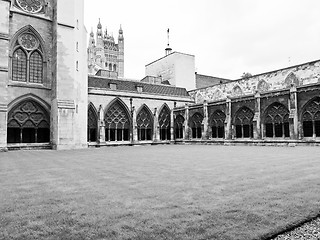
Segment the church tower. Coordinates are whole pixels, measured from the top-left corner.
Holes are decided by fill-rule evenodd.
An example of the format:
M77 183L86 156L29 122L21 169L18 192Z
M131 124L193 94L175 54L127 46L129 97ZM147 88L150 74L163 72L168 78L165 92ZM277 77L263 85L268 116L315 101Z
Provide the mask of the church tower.
M88 51L88 73L91 75L95 75L99 70L103 70L105 76L113 78L124 78L124 39L122 27L120 26L118 37L118 43L116 43L112 33L109 34L106 28L103 34L102 25L99 18L98 26L97 24L96 40L95 41L93 32L91 32L89 40Z

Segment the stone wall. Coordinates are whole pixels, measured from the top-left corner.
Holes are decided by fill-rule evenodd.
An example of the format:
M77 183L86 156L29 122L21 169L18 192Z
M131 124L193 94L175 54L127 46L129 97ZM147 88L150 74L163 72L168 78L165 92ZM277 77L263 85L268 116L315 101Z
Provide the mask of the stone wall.
M195 90L189 91L189 93L196 103L201 103L205 100L208 102L222 100L228 97L233 98L240 97L248 95L254 95L257 91L261 92L266 92L277 91L285 89L289 89L292 84L297 87L320 82L320 60L311 62L287 68L261 74L255 75L247 79L241 79L237 80L227 83L217 85L210 87L197 89Z

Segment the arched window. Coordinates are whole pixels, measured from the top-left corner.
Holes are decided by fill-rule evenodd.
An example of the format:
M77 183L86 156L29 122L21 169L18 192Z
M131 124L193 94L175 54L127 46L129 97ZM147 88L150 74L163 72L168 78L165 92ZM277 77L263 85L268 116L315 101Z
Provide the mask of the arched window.
M112 71L112 65L113 64L109 63L109 71Z
M27 55L23 49L22 48L18 48L14 51L12 61L12 80L17 81L27 82Z
M159 119L160 135L160 140L170 140L171 136L170 131L170 125L171 120L170 115L170 111L169 109L165 104L161 111L159 115Z
M318 97L309 102L304 109L302 116L303 129L303 133L304 137L320 137L320 98Z
M117 68L115 63L113 66L113 71L116 72Z
M138 139L139 141L148 140L152 140L153 130L153 118L149 109L145 106L144 105L137 115L137 123Z
M93 106L90 104L88 108L88 123L87 130L88 134L87 139L88 137L88 142L93 142L97 141L98 125L98 119L97 114Z
M11 55L11 77L13 81L25 82L34 83L43 83L44 73L44 55L40 40L36 35L34 31L31 27L26 27L26 30L19 34L15 37L13 39Z
M235 115L235 122L236 134L236 138L246 138L253 137L253 124L252 119L253 121L254 114L250 109L246 107L243 107L239 109Z
M221 110L216 110L212 115L210 120L210 124L212 131L212 138L224 138L224 124L226 116Z
M291 136L290 135L289 130L289 112L287 108L283 105L277 102L268 107L265 114L265 121L266 137L273 137L271 138L278 137L282 137L282 138Z
M117 101L115 101L108 109L105 115L105 135L106 141L129 141L130 129L130 120L129 115L126 109L121 102Z
M177 139L181 139L185 136L183 136L183 132L184 122L185 120L183 116L179 114L179 115L176 116L175 121L175 138Z
M202 131L201 124L202 126L203 117L200 113L196 113L190 118L189 122L192 132L192 138L198 138L198 139L202 137Z
M25 100L11 109L8 114L7 135L7 143L45 143L50 141L50 118L48 113L40 104L33 100Z

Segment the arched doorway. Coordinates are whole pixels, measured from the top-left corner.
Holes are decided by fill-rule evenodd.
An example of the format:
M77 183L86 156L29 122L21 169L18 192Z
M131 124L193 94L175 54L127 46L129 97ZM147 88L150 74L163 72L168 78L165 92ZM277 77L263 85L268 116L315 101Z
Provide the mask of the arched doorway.
M138 140L141 141L148 140L152 140L153 132L153 118L151 112L147 106L145 104L140 110L138 114L137 115L137 121L136 119L137 124Z
M280 137L284 138L285 137L290 137L289 124L289 110L283 105L277 102L272 104L267 108L267 109L265 113L265 122L264 120L265 127L266 133L265 131L266 136L271 138Z
M108 141L129 141L130 135L130 121L129 114L122 102L118 100L114 101L107 110L105 116L105 140Z
M87 139L88 137L88 142L93 142L97 141L98 125L98 119L96 111L93 105L91 104L89 104L88 111L88 123L87 130L88 134Z
M192 132L192 138L200 139L202 136L202 130L201 126L202 126L203 117L200 113L196 113L190 118L189 122Z
M303 135L305 137L320 137L320 97L317 97L309 102L305 107L302 115Z
M243 107L239 109L235 115L235 122L234 120L236 133L236 138L252 138L253 136L253 121L254 113L247 107Z
M210 119L210 125L212 132L211 138L224 138L224 124L226 116L221 110L216 110L212 115Z
M45 143L50 142L50 119L49 114L39 103L34 100L25 100L20 103L15 105L8 113L7 136L7 143Z
M185 120L183 116L179 114L178 114L175 119L175 138L178 139L183 139L184 135L183 137L183 132L184 122Z
M159 124L160 136L160 140L170 140L171 138L170 130L171 122L171 117L170 109L166 106L168 105L164 105L164 106L160 112L158 120Z

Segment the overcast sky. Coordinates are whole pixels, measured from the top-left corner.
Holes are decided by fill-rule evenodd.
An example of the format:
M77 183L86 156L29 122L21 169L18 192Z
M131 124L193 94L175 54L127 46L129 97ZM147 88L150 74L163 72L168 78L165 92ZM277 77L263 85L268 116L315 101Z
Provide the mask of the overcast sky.
M85 25L89 33L92 27L95 34L99 16L103 27L117 39L120 23L124 31L125 51L125 78L143 79L145 72L145 65L165 55L167 40L167 29L170 28L170 45L173 50L194 55L196 60L196 71L201 74L233 79L238 79L244 71L256 74L274 70L314 60L320 59L320 0L183 0L117 0L113 1L99 0L85 0Z

